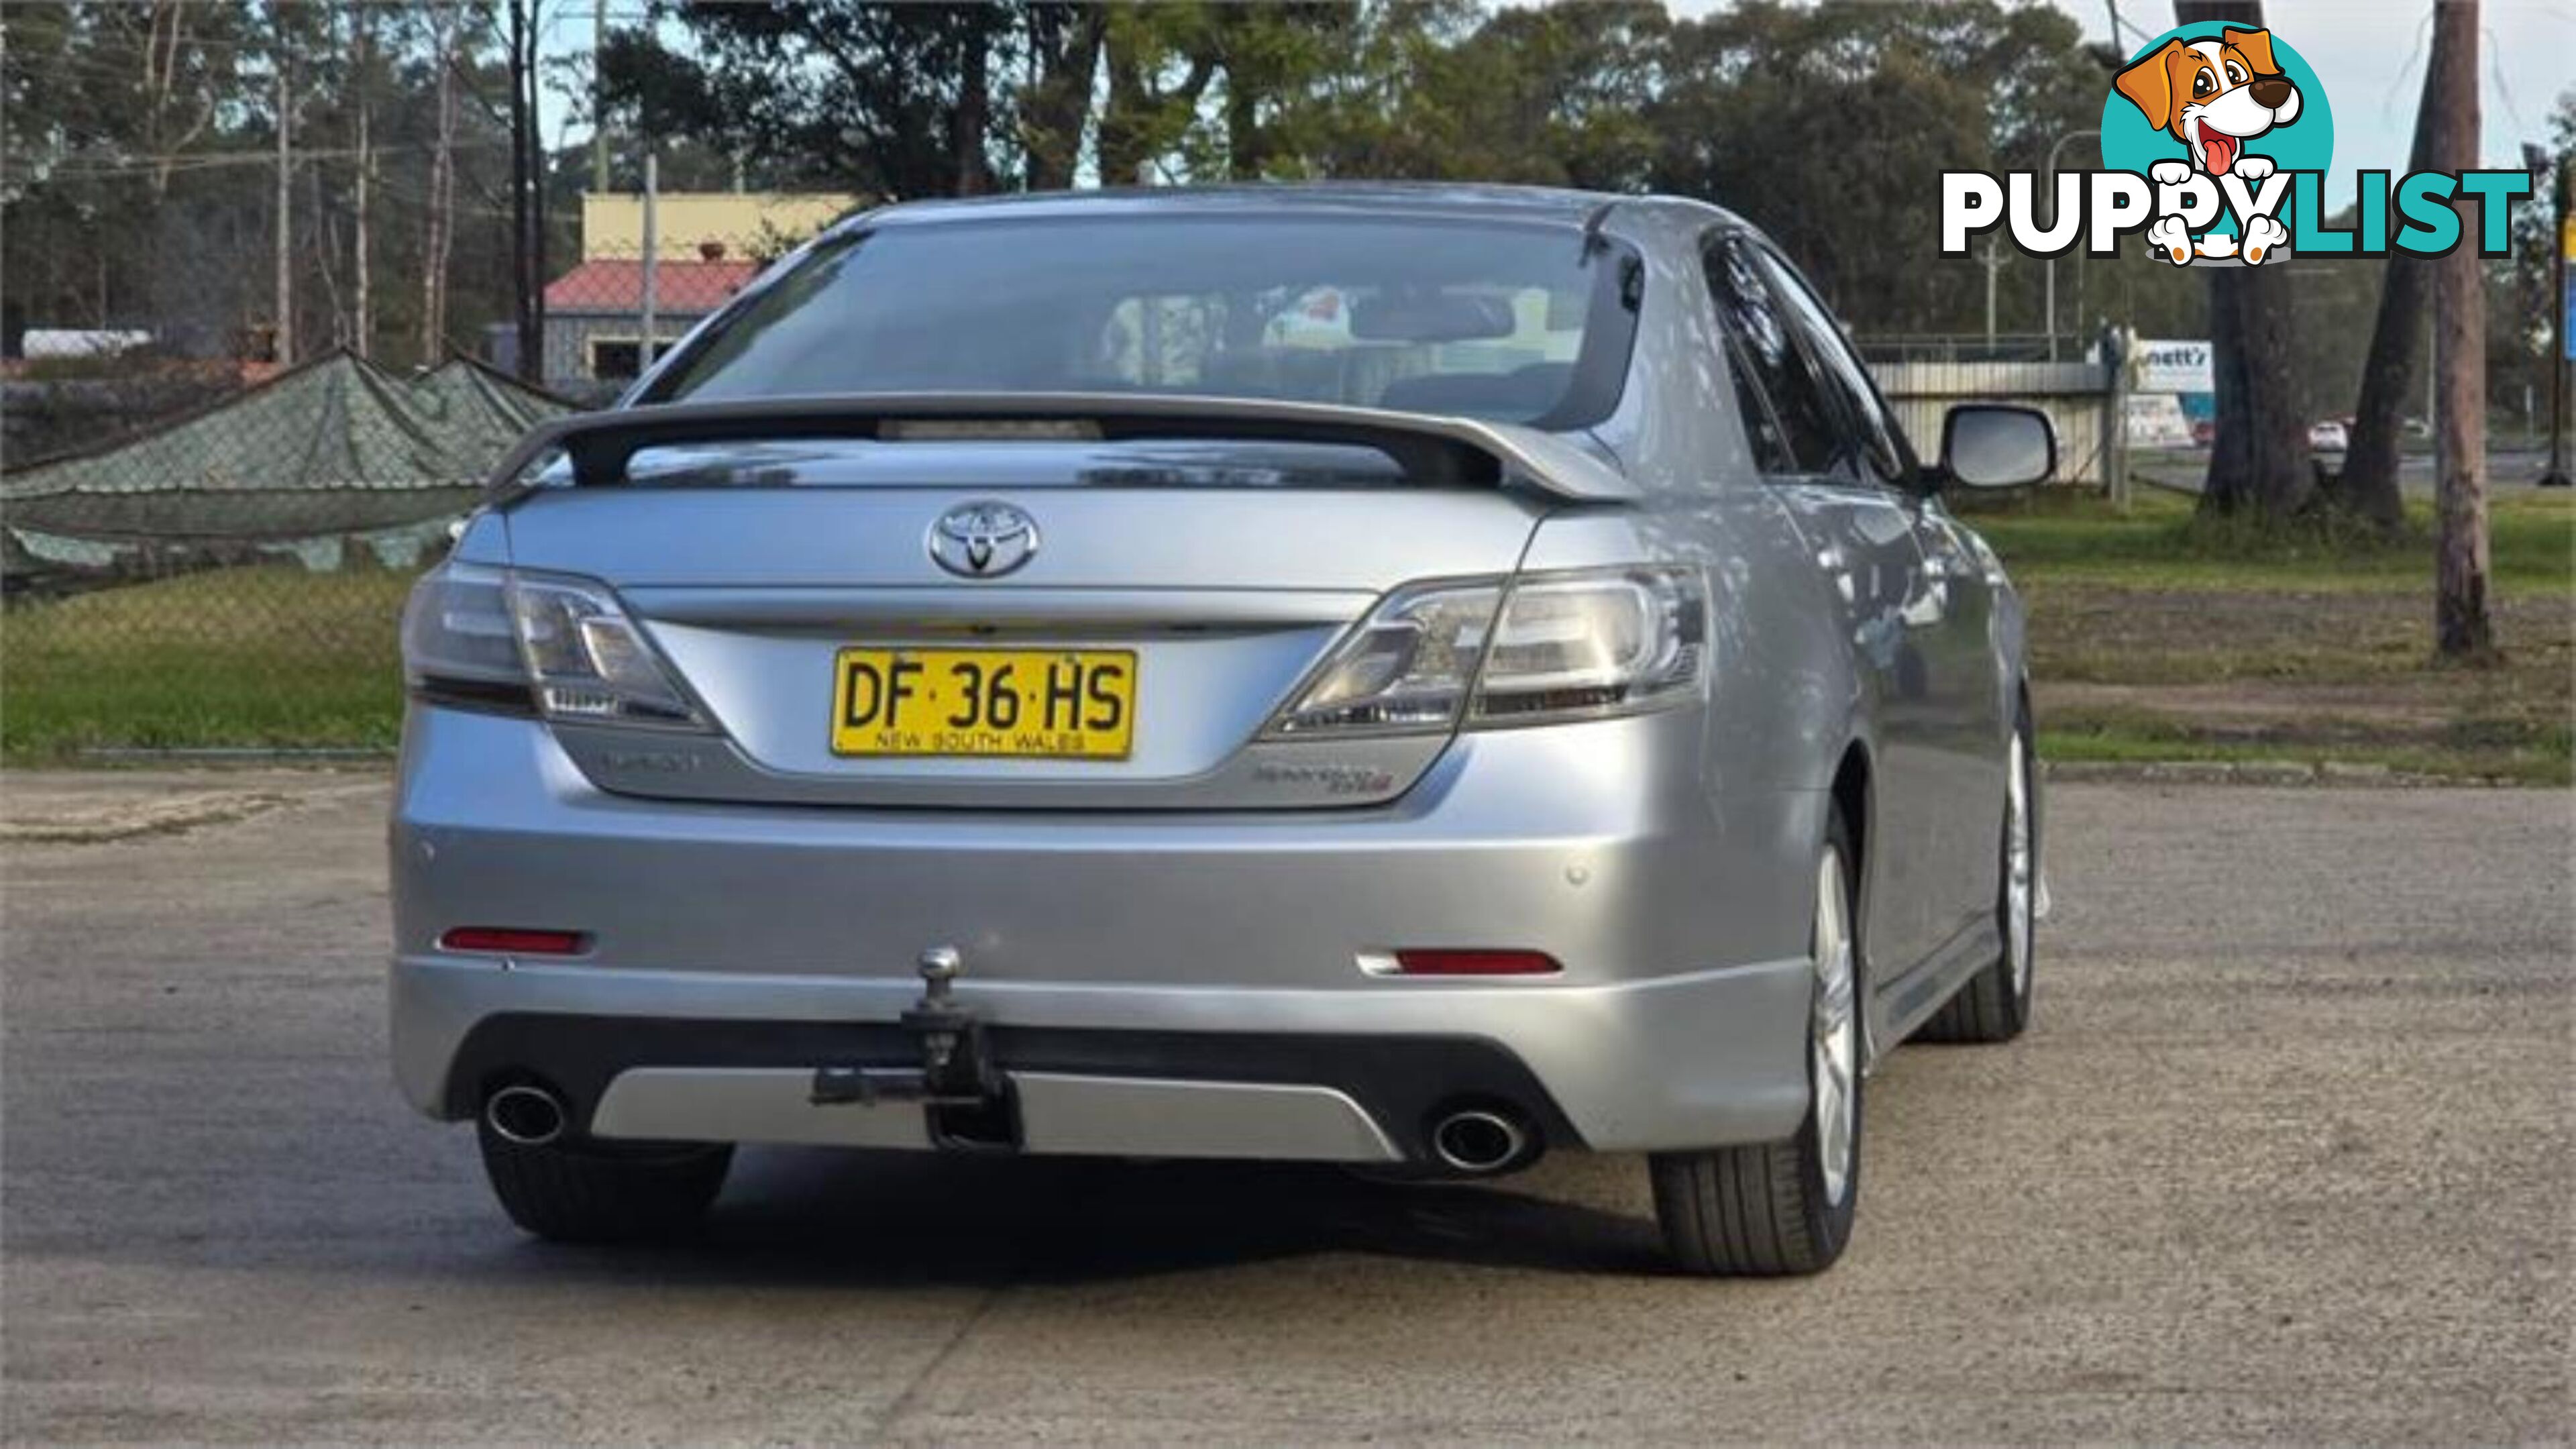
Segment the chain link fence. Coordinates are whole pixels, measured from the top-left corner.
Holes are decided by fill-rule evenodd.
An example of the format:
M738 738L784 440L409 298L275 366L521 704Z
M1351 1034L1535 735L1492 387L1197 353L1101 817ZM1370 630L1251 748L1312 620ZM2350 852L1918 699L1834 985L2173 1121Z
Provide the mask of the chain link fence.
M398 736L401 701L396 632L401 605L416 574L443 555L489 468L529 425L569 408L605 405L649 363L795 244L853 203L845 198L709 195L612 195L585 197L578 245L553 262L534 339L488 305L448 332L454 351L432 366L383 366L352 350L326 350L287 367L205 339L263 340L257 323L212 328L191 311L164 341L149 313L121 319L118 329L24 329L0 382L0 748L13 763L107 759L196 751L385 752ZM1890 339L1864 348L1918 445L1937 446L1941 408L1964 398L2014 398L2050 408L2067 442L2068 476L2097 481L2116 405L2097 360L2047 361L2044 341L1965 355L1953 339Z
M848 203L847 198L667 197L650 223L637 196L612 194L585 205L580 242L551 261L533 367L522 377L519 326L487 307L453 321L448 354L433 365L386 365L336 346L281 366L254 309L228 327L183 308L164 330L148 306L106 328L20 325L0 366L0 752L16 764L249 752L382 754L396 742L402 705L396 628L415 576L443 556L490 468L529 426L555 413L610 402L648 361Z
M200 747L379 750L391 745L400 709L394 626L411 577L446 549L450 525L472 506L481 474L514 437L562 403L462 357L413 375L395 375L351 354L335 353L231 389L170 415L135 415L170 394L167 375L208 369L145 365L76 380L10 379L5 404L39 445L64 436L66 411L100 441L11 462L0 484L0 736L11 759Z

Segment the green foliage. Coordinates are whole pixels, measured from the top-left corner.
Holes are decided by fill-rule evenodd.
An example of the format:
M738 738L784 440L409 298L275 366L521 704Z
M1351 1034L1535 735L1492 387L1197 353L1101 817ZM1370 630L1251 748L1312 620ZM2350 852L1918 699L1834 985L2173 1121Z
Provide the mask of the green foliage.
M445 344L473 346L483 323L507 311L505 118L497 109L505 92L490 0L268 4L245 0L13 1L0 8L8 39L0 74L0 265L10 317L31 326L146 328L168 352L202 359L243 356L252 333L274 321L274 153L282 96L294 145L291 248L298 357L344 342L387 362L419 362L425 243L443 37L452 37L460 101L454 138L459 218L453 232ZM370 328L354 336L354 194L362 168L370 180ZM356 147L360 112L369 120L366 152Z
M613 114L651 134L688 134L764 156L787 175L873 193L912 196L1001 185L1265 178L1459 179L1678 192L1713 198L1773 230L1842 309L1884 331L1965 330L1982 314L1984 275L1973 261L1885 263L1890 238L1937 234L1937 174L1944 168L2038 166L2058 138L2093 125L2106 77L2071 18L2045 7L1838 0L1807 9L1764 0L1678 22L1655 0L1490 9L1467 0L1355 0L1268 6L1164 0L1138 5L926 8L791 1L760 8L674 0L658 9L688 31L685 51L630 31L606 59ZM952 144L967 115L989 118L974 166Z
M577 118L606 124L614 187L637 186L648 142L670 189L829 189L905 198L1010 189L1233 179L1457 179L1683 193L1718 201L1773 232L1840 310L1876 334L1977 332L1988 280L1980 260L1931 256L1941 169L2030 167L2088 164L2109 71L2063 9L1986 0L1755 0L1682 18L1654 0L1500 6L1468 0L958 4L648 0L647 20L612 32L600 57L558 56L546 80ZM299 356L343 340L396 363L419 351L439 74L459 79L446 343L473 348L511 302L501 1L25 0L7 6L0 102L7 182L0 254L12 313L32 326L147 326L188 356L226 356L273 311L273 191L264 153L277 135L280 69L299 150L293 210ZM2206 278L2143 256L2058 260L2059 327L2083 336L2108 319L2155 337L2206 335ZM2302 404L2313 417L2347 412L2376 294L2377 264L2351 262L2290 272ZM2495 267L2490 368L2499 405L2518 410L2526 382L2546 393L2538 348L2546 228L2524 208L2518 261ZM589 145L575 135L549 159L550 273L575 252L578 193L592 185ZM2032 333L2042 325L2042 261L2008 254L1996 282L2002 331ZM362 168L372 181L369 335L353 333L353 198ZM2562 145L2576 122L2572 92L2552 120ZM580 6L549 5L549 22L586 19ZM355 149L360 114L371 124L366 160Z
M990 104L990 90L971 84L972 72L992 67L1001 38L1017 23L1011 11L995 6L841 4L823 0L784 0L757 6L686 0L656 7L684 27L692 42L686 51L665 48L648 28L616 33L601 59L604 97L611 114L646 135L680 134L718 142L725 150L762 157L775 180L788 186L843 187L873 196L907 198L992 190L991 165L973 119Z
M1841 312L1882 333L1967 331L1982 317L1985 277L1980 261L1938 259L1938 174L1948 169L2040 168L2057 138L2095 125L2107 79L2069 16L2046 7L2007 8L1982 0L1951 4L1832 0L1809 8L1757 1L1674 27L1661 94L1646 113L1663 146L1652 176L1657 189L1712 198L1769 230ZM2062 151L2060 165L2085 164L2084 142ZM2036 331L2035 317L2004 322ZM2020 298L2035 291L2025 281L2010 289Z

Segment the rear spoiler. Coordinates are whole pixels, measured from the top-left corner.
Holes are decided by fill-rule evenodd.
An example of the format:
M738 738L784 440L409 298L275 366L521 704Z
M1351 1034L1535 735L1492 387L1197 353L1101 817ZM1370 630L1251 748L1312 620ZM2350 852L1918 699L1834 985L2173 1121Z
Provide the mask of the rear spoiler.
M496 468L486 487L487 501L503 504L533 489L528 473L541 458L558 449L568 457L577 487L614 486L628 481L628 466L637 452L658 446L884 437L887 424L929 420L957 422L1077 422L1092 425L1102 439L1224 439L1357 445L1381 451L1417 481L1525 486L1573 501L1614 501L1639 497L1637 486L1613 467L1563 437L1528 427L1469 419L1300 402L1221 397L1074 393L961 393L941 392L782 398L641 406L557 417L529 431Z

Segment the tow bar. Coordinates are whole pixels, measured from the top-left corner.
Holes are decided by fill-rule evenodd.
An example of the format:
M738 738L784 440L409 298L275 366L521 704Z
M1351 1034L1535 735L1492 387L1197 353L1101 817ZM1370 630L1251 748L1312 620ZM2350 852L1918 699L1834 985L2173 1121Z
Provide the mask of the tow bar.
M953 998L953 982L965 969L960 951L942 945L923 952L916 967L925 984L924 995L897 1022L918 1039L922 1059L918 1067L824 1066L814 1072L808 1099L815 1106L920 1102L935 1145L962 1150L1011 1149L1018 1145L1017 1111L1007 1079L994 1064L986 1042L983 1019Z

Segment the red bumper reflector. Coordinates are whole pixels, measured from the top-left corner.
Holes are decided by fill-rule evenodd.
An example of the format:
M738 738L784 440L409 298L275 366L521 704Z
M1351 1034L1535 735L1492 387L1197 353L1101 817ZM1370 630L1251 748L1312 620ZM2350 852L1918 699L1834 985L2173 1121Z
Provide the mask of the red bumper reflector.
M442 949L450 950L532 955L576 955L585 948L586 938L582 933L563 931L483 927L458 927L446 931L438 941Z
M1560 963L1546 953L1526 950L1482 949L1403 949L1394 953L1400 974L1435 976L1498 976L1555 974L1562 971Z

